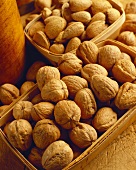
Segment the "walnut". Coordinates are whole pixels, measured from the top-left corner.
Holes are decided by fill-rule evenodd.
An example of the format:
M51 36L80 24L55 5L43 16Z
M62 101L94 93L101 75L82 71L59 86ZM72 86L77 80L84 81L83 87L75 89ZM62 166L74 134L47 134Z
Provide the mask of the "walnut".
M110 127L116 123L117 119L117 113L112 110L112 108L108 107L103 107L99 109L96 113L92 121L92 124L95 129L99 132L104 132L110 128Z
M91 64L86 64L81 70L81 76L84 78L89 82L90 82L92 76L96 74L101 74L107 76L108 74L107 70L102 66L98 64L93 64L89 63Z
M93 94L91 90L88 88L84 88L80 90L76 93L74 100L79 107L80 107L81 111L81 118L84 119L88 119L92 117L95 113L97 109L97 105Z
M73 152L69 145L65 142L61 140L57 140L59 141L56 141L49 145L45 151L44 152L42 158L42 165L44 169L53 170L60 170L62 169L70 163L73 159Z
M115 98L115 105L121 110L126 109L130 109L132 107L136 105L136 84L130 83L131 82L127 82L125 83L121 86L120 87L118 92Z
M32 98L31 102L34 104L37 104L43 101L42 96L41 98L41 93L40 93L36 95Z
M85 123L78 123L76 127L74 127L71 131L70 129L69 135L72 142L76 145L81 148L86 148L90 146L90 144L91 146L93 142L96 141L97 137L97 133L95 129L92 126Z
M52 78L49 82L44 85L41 91L41 96L44 101L55 102L57 102L61 100L69 98L68 97L68 93L69 95L68 90L66 84L61 80L53 79Z
M83 88L87 88L88 87L88 83L85 79L75 75L68 75L70 76L65 76L62 78L62 82L63 80L67 86L69 92L69 96L72 100L73 99L78 91Z
M121 52L120 60L121 59L126 59L132 61L131 58L131 56L124 52Z
M58 62L58 68L62 74L63 73L65 75L74 75L80 73L80 71L82 67L82 60L81 60L78 58L77 57L75 54L71 53L67 53L63 55Z
M7 105L11 104L14 100L18 98L20 94L19 90L15 85L7 83L6 83L0 86L0 99L3 104Z
M79 46L76 51L77 56L86 64L93 63L97 63L98 49L98 48L95 43L94 43L90 41L85 41L83 42L79 45Z
M38 70L42 67L46 65L44 62L40 61L35 61L29 68L26 74L26 79L27 81L31 81L35 82L36 80L36 75Z
M127 82L131 82L136 79L136 70L135 66L132 61L125 59L121 59L117 61L116 62L112 69L112 73L115 79L119 82L123 83Z
M42 102L38 103L34 105L33 106L31 112L31 116L33 120L37 122L38 121L44 119L53 118L54 105L52 103L48 102Z
M81 115L81 111L77 104L74 101L70 100L64 100L60 101L55 105L54 112L55 121L61 126L66 129L70 129L76 126L76 123L79 122Z
M136 2L130 2L126 4L125 9L125 13L128 14L136 14Z
M109 71L111 70L116 61L120 59L121 52L119 48L117 46L113 45L106 45L104 46L99 48L98 63L99 64L104 67Z
M120 13L117 9L113 8L109 8L106 12L107 21L109 24L113 24L120 16Z
M92 78L90 82L91 87L94 93L98 99L102 102L106 102L114 98L118 92L119 88L119 87L118 83L114 80L111 79L111 78L101 75L97 75L97 74L93 76L92 77Z
M29 149L32 143L32 127L31 125L27 120L23 119L17 119L19 120L14 120L9 124L7 128L8 128L7 131L7 136L10 143L16 148L21 151L25 151Z
M48 119L44 119L39 121L38 121L34 127L33 132L33 140L35 144L38 148L43 149L47 148L51 143L59 139L60 137L60 132L59 128L58 128L53 120Z
M41 67L37 72L36 77L37 84L39 89L42 90L43 86L49 81L53 78L58 79L60 79L60 73L58 69L54 67L50 66L45 66Z
M25 119L29 121L31 120L31 112L33 105L30 101L18 101L20 102L16 103L13 109L13 117L16 119Z
M26 81L21 85L20 90L20 95L21 95L26 92L30 90L35 84L33 81Z

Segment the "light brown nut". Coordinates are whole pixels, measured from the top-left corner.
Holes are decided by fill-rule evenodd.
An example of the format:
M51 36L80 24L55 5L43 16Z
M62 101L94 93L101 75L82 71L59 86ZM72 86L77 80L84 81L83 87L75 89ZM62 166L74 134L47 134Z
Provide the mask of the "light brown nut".
M37 84L39 89L42 90L42 87L49 81L53 78L58 79L60 79L60 73L58 69L54 67L50 66L45 66L41 67L37 72L36 77Z
M109 8L106 12L107 21L109 24L113 24L120 16L120 13L117 9L113 8Z
M89 40L89 39L86 34L86 30L85 29L81 35L80 34L80 39L82 42L85 41Z
M117 82L106 76L102 75L101 75L95 74L97 75L93 75L91 80L90 83L92 89L97 98L102 102L106 102L114 98L118 92L119 88L119 86Z
M136 21L134 20L126 20L122 26L121 28L121 32L126 31L131 31L135 33L136 33Z
M31 112L31 116L33 120L37 122L38 121L44 119L48 119L49 117L49 119L53 118L54 105L52 103L48 102L40 102L34 105L33 106Z
M98 63L104 67L109 71L111 70L116 61L120 59L121 52L119 48L117 46L113 45L106 45L104 46L99 48Z
M74 100L79 107L80 107L81 111L81 118L84 119L88 119L92 117L95 113L97 109L97 105L95 99L95 98L91 90L91 89L88 88L84 88L80 90L76 93Z
M48 38L44 32L42 31L38 31L34 34L33 39L33 41L37 43L39 45L47 49L49 49L50 45L50 42Z
M42 67L46 65L46 63L41 61L35 61L29 68L27 71L26 75L26 79L27 81L31 81L36 82L36 75L38 70Z
M132 61L131 58L131 56L124 52L121 52L121 56L120 59L126 59Z
M112 8L112 6L109 1L105 0L107 1L103 0L105 1L102 0L98 0L100 1L93 1L92 5L91 6L91 11L93 15L94 15L99 12L102 12L104 13L108 10L106 9Z
M76 145L81 148L86 148L90 146L90 144L91 146L93 142L96 141L97 137L97 133L95 129L92 126L85 123L78 123L77 126L72 129L69 133L70 138L72 142Z
M78 22L87 23L89 23L91 20L91 14L89 12L85 11L78 11L80 12L75 12L71 14L72 19Z
M61 31L56 38L55 37L54 43L67 43L68 40L64 39L63 40L63 35L64 31Z
M80 72L82 68L82 60L81 60L78 58L77 57L75 54L71 53L68 53L64 54L58 62L58 68L62 74L63 73L65 75L75 75L79 73L80 73Z
M18 98L20 94L19 90L15 85L7 83L6 83L0 86L0 99L3 104L7 105L11 104L14 100Z
M41 164L42 157L44 150L42 150L36 147L33 147L30 152L28 156L28 161L37 168L40 169L44 168L42 166L42 162Z
M81 111L79 107L74 101L70 100L64 100L60 101L55 105L54 112L55 121L63 128L68 129L70 129L76 126L76 124L80 121L81 115Z
M96 74L100 74L101 76L101 74L107 76L108 74L107 70L102 66L98 64L86 64L81 70L81 76L87 80L89 83L91 81L91 77Z
M91 23L95 21L106 21L106 16L103 12L100 12L96 13L96 14L92 16L91 21Z
M122 32L118 35L117 40L129 46L136 46L136 38L135 34L131 31L124 31Z
M61 9L53 9L52 12L52 16L60 16L61 18Z
M34 1L34 5L36 9L36 10L40 11L39 12L45 8L45 7L50 8L52 4L52 0L46 0L48 1L42 0L36 0Z
M5 113L3 111L8 108L9 105L3 105L1 106L0 107L0 119Z
M121 83L130 82L134 81L136 78L136 70L135 66L132 61L125 59L121 59L117 61L116 62L112 69L112 73L114 77L117 81Z
M69 93L69 97L73 99L78 91L83 88L87 88L88 87L88 83L85 79L75 75L67 75L69 76L65 76L62 78L62 82L63 80L67 86Z
M26 92L30 90L35 84L33 81L26 81L21 85L20 89L20 93L21 95Z
M98 48L95 43L94 43L90 41L86 41L82 42L79 46L76 51L77 56L85 63L83 64L96 63L97 63L98 52Z
M59 141L56 141L51 144L50 145L44 152L42 158L42 165L44 169L53 170L58 170L62 169L68 165L73 159L73 152L69 145L65 142L61 140L57 140Z
M41 98L41 93L40 93L36 95L32 98L31 102L34 104L38 104L38 103L43 101L42 96Z
M81 1L77 0L69 0L69 3L71 11L74 12L83 11L88 9L92 4L92 0L79 0Z
M54 53L57 54L63 54L65 50L65 48L63 44L57 43L59 44L55 43L51 45L49 50Z
M39 16L39 14L30 14L26 19L26 24L27 24L35 18Z
M74 37L70 39L66 46L65 53L69 52L78 48L81 43L81 42L80 38L76 37Z
M65 29L67 23L65 19L61 17L57 16L54 17L58 17L57 18L48 22L45 26L45 31L46 35L50 38L48 39L53 39L57 37L59 33Z
M24 119L30 121L31 119L31 113L33 105L30 101L18 101L20 102L16 103L13 109L13 117L16 119Z
M54 121L49 119L45 119L38 121L34 127L33 132L33 140L36 146L41 149L45 149L53 142L59 139L60 135L60 131L58 127L56 125Z
M33 37L36 32L39 31L43 31L44 33L45 28L45 24L41 21L36 21L35 24L32 25L28 30L28 32L29 36Z
M71 38L80 36L83 32L84 30L84 26L82 22L73 22L72 24L68 25L64 31L63 35L63 39L71 39Z
M87 37L91 39L97 36L103 31L108 28L108 25L104 23L106 22L104 21L99 21L101 20L92 22L87 26L86 31Z
M99 109L96 113L92 121L92 124L95 129L99 132L104 132L110 128L110 127L116 123L117 119L117 113L112 110L112 108L108 107L103 107Z
M42 12L41 10L42 18L44 20L52 14L52 13L51 9L50 9L46 7L44 8L43 8Z
M136 2L128 2L125 7L125 13L128 14L136 14Z
M136 14L130 14L132 13L124 15L126 16L126 20L129 20L136 21Z
M131 82L127 82L125 83L120 87L115 99L115 105L121 110L125 109L129 109L134 106L136 105L136 84L130 83Z
M72 17L71 16L72 12L69 7L69 3L64 3L61 8L62 10L62 17L66 19L67 22L71 22L72 21Z
M68 98L68 93L69 95L68 90L66 84L61 80L55 79L51 79L49 82L44 85L41 91L41 96L44 101L55 102L59 102L57 101L63 100Z
M14 120L8 125L7 134L8 139L11 144L20 151L25 151L29 149L32 143L32 127L31 125L27 120L23 119L17 119L19 120Z

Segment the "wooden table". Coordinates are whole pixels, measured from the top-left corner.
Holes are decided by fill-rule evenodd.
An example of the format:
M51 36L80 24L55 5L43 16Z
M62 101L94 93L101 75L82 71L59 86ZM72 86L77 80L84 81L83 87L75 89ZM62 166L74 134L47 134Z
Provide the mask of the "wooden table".
M125 131L120 135L111 143L110 143L108 147L101 152L96 158L83 168L83 170L136 170L136 122L133 123L133 124L128 127L126 131ZM15 156L13 154L0 137L0 169L3 170L23 170L27 169L25 165ZM123 4L125 6L130 0L120 0ZM136 0L131 0L132 1L136 1Z

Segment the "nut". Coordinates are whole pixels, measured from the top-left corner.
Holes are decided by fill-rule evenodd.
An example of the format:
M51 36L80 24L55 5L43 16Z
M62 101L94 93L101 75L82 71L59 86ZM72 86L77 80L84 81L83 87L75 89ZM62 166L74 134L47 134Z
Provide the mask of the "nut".
M78 48L81 43L81 41L78 37L74 37L70 39L66 46L65 53L72 51Z
M38 122L40 120L45 119L49 119L53 118L54 105L52 103L48 102L40 102L34 105L33 106L31 112L31 116L34 121Z
M117 61L116 62L112 69L112 73L115 79L119 82L123 83L127 82L131 82L136 79L136 70L135 66L132 61L125 59L121 59Z
M125 13L127 14L131 13L132 14L136 14L136 2L130 2L126 4L125 9Z
M92 121L92 124L95 129L99 132L104 132L110 128L110 127L116 123L117 119L117 113L112 110L112 108L108 107L103 107L99 109L96 113Z
M9 105L3 105L1 106L0 107L0 119L5 113L3 111L8 108Z
M93 16L91 19L91 23L95 21L106 21L106 16L103 12L99 12L94 15Z
M135 106L136 102L136 84L130 83L131 82L127 82L125 83L121 86L120 87L115 99L115 105L121 110L125 109L129 109L134 106Z
M30 101L18 101L20 102L16 103L13 109L13 117L16 119L24 119L30 121L31 119L31 112L33 105Z
M97 75L93 75L91 80L90 83L92 89L97 98L102 102L105 102L110 100L114 98L118 92L119 88L119 87L118 83L110 78L103 75L99 75L95 74Z
M78 11L80 12L75 12L71 14L72 19L78 22L86 23L86 24L90 22L91 20L91 14L89 12L85 11Z
M88 88L84 88L80 90L76 93L74 100L79 107L80 107L81 111L81 118L84 119L88 119L92 117L95 113L97 109L97 105L93 94L91 90Z
M19 120L14 120L8 125L7 134L8 139L11 144L16 148L21 151L25 151L29 149L32 143L32 127L31 125L27 120L23 119L17 119Z
M33 81L26 81L21 85L20 89L20 93L21 95L26 92L30 90L35 84Z
M106 12L107 20L109 24L113 24L120 16L120 12L116 9L114 8L109 8Z
M65 48L63 44L57 44L53 43L55 44L51 45L49 50L54 53L59 54L63 54L65 50Z
M81 115L81 111L77 104L74 101L70 100L64 100L60 101L55 105L54 112L55 121L62 127L66 129L70 129L76 126L77 122L79 122Z
M54 67L50 66L45 66L41 67L37 72L36 77L37 84L39 89L42 90L43 86L49 81L53 78L58 79L60 79L60 73L58 69Z
M38 148L43 149L47 148L51 143L59 139L60 135L60 131L59 129L56 125L54 121L49 119L44 119L39 121L38 121L34 127L33 132L33 140L35 144Z
M3 104L7 105L11 104L14 100L18 98L20 94L19 91L19 90L15 85L7 83L6 83L0 86L0 99Z
M87 88L88 87L88 83L85 79L75 75L68 75L70 76L65 76L62 78L62 82L63 80L67 86L69 92L69 96L72 100L73 99L78 91L83 88Z
M44 101L55 102L55 103L61 100L67 99L68 97L68 93L69 95L68 90L66 84L61 80L53 79L52 78L49 82L44 85L41 91L41 96Z
M75 54L69 53L67 53L63 55L58 62L58 68L62 74L63 73L65 75L74 75L80 73L82 66L82 60L81 60L78 58L77 57Z
M82 42L79 46L76 51L77 56L85 63L83 64L96 63L97 63L98 49L98 48L95 43L94 43L90 41L86 41Z
M65 142L61 140L57 140L59 141L56 141L49 145L47 149L44 152L42 158L42 165L44 169L53 170L58 170L62 169L68 165L73 159L73 152L69 145Z
M78 123L77 126L72 129L69 133L70 138L72 142L76 145L81 148L86 148L90 146L90 144L91 146L93 142L96 141L97 137L97 133L95 129L92 126L85 123Z
M126 54L128 53L122 52L121 53L120 59L126 59L132 61L130 55Z
M42 96L41 98L41 93L40 93L36 95L32 98L31 102L34 104L37 104L43 101Z

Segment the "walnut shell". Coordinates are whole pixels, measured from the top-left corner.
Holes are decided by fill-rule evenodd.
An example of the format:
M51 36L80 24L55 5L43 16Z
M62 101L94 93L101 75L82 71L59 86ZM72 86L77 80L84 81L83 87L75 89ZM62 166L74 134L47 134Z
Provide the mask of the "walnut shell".
M31 116L33 120L37 122L38 121L44 119L53 118L54 105L52 103L48 102L40 102L40 103L33 105L31 112Z
M72 142L76 145L81 148L86 148L90 146L90 144L91 146L93 142L96 141L97 137L97 133L95 129L92 126L85 123L78 123L76 127L74 127L71 131L70 129L69 136Z
M26 81L21 85L20 90L20 95L21 95L26 92L30 90L35 84L33 81Z
M119 89L119 86L117 82L108 77L101 75L97 75L97 74L93 76L92 77L92 78L90 82L91 87L94 93L99 100L103 102L106 102L114 98L116 95Z
M66 84L61 80L53 79L52 78L49 82L44 85L41 91L41 96L44 101L55 102L57 102L61 100L69 98L68 97L68 93L69 95L68 90Z
M128 14L136 14L136 2L128 2L125 7L125 13Z
M118 92L115 98L115 105L121 110L126 109L130 109L132 107L136 105L136 84L130 83L131 82L127 82L125 83L121 86L120 87Z
M7 105L11 104L14 100L18 98L20 94L19 90L15 85L7 83L6 83L0 86L0 99L3 104Z
M39 121L38 121L35 126L33 130L33 140L35 144L38 148L43 149L47 148L51 143L59 139L60 137L60 132L59 128L58 128L53 120L48 119L44 119Z
M36 77L37 84L39 89L42 90L43 86L49 81L53 78L58 79L60 79L60 73L58 69L54 67L50 66L45 66L41 67L37 72Z
M91 64L86 64L81 70L81 76L87 80L89 83L93 75L98 74L102 75L100 74L107 76L108 74L107 70L102 66L98 64L93 64L89 63Z
M25 119L29 121L31 120L31 113L33 105L30 101L18 101L20 102L16 103L13 109L13 115L15 119Z
M60 170L62 169L70 163L73 159L73 152L69 145L65 142L61 140L57 140L59 141L56 141L49 145L45 151L44 152L42 158L42 165L44 169L53 170Z
M95 129L99 132L104 132L110 128L110 127L116 123L117 119L117 113L112 110L112 108L108 107L103 107L99 109L96 113L92 121L92 124Z
M76 51L77 56L86 64L93 63L97 63L98 49L98 48L95 43L94 43L90 41L85 41L83 42L79 45L79 46Z
M73 99L78 91L83 88L87 88L88 87L88 83L85 79L75 75L68 75L70 76L65 76L62 78L62 82L63 80L67 86L69 93L69 97Z
M80 73L80 71L82 67L82 60L81 60L78 58L77 57L75 54L71 53L67 53L63 55L58 62L58 68L62 74L63 73L65 75L74 75Z
M70 100L64 100L60 101L55 105L54 112L55 121L61 126L66 129L70 129L76 126L76 123L79 122L81 115L81 111L77 104L74 101Z
M93 94L91 90L88 88L84 88L80 90L76 93L74 100L79 107L80 107L81 111L81 118L84 119L88 119L92 117L95 113L97 109L97 105Z
M132 61L125 59L121 59L117 61L116 62L112 69L112 73L115 79L119 82L123 83L127 82L131 82L135 80L136 78L136 70L135 66Z
M25 151L29 149L32 143L32 127L31 125L27 120L23 119L19 119L17 120L13 120L8 126L7 132L7 136L9 141L13 146L21 151Z

